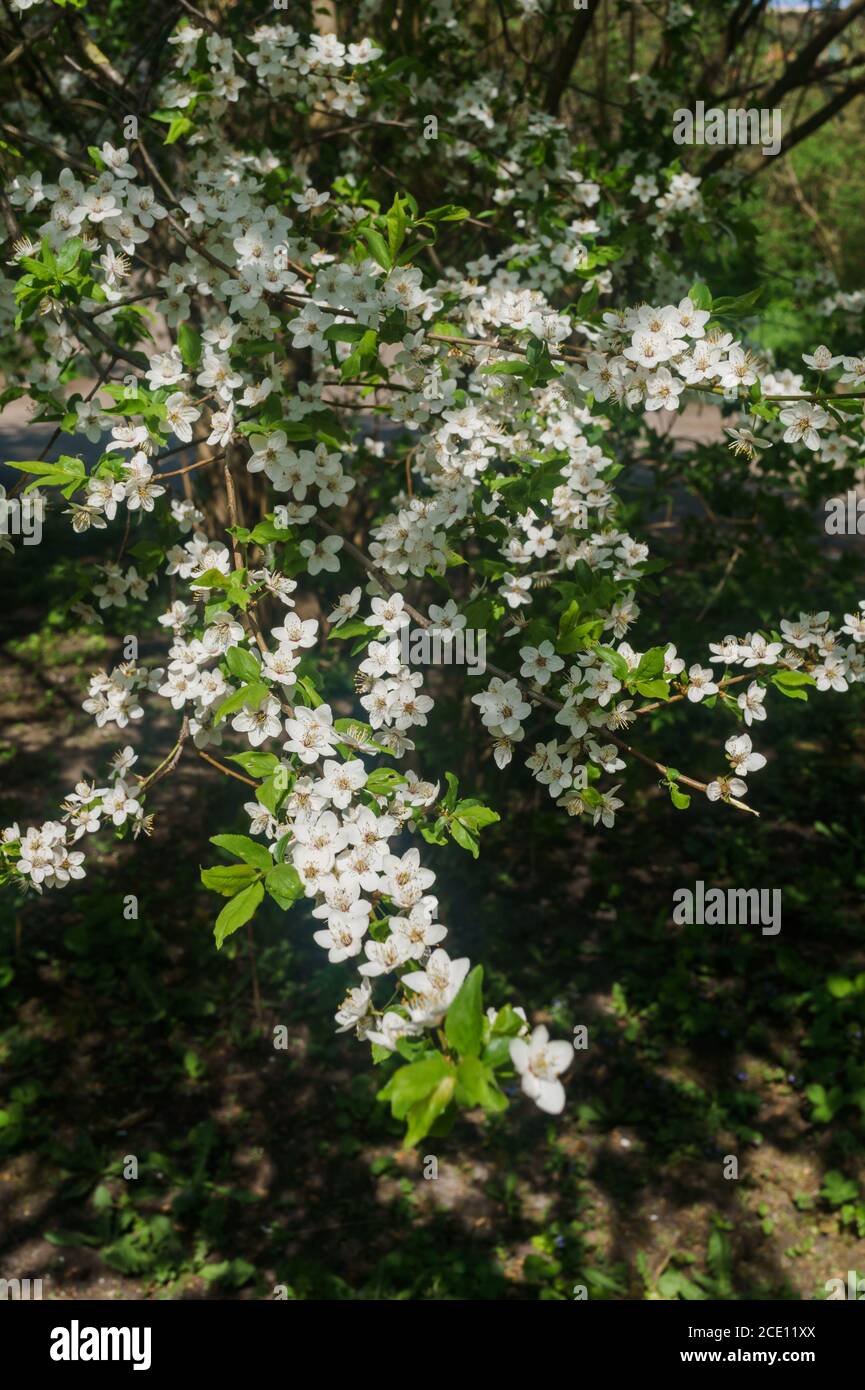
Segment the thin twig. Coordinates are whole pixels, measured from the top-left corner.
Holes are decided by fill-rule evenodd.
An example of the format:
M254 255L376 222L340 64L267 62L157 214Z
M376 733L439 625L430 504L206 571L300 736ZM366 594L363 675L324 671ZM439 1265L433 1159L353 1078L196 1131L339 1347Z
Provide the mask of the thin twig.
M240 781L245 784L254 788L258 787L259 783L225 766L221 763L199 748L197 751L198 756L217 769L225 775Z

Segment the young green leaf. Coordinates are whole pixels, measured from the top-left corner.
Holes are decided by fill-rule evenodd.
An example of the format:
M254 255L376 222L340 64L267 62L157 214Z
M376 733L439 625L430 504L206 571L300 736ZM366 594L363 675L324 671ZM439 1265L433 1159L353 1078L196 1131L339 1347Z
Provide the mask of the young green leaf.
M218 865L200 870L201 882L207 887L227 897L232 897L258 877L260 870L249 864Z
M478 1056L481 1046L483 1031L482 987L483 967L479 964L469 973L448 1012L445 1025L445 1032L449 1045L462 1056Z
M258 880L229 900L220 913L215 923L214 932L217 949L220 949L225 940L243 925L252 918L264 895L264 888L262 882Z
M247 836L232 834L220 834L209 838L213 844L258 869L271 870L273 862L269 850L263 845Z
M282 863L274 866L267 874L264 881L266 890L282 909L286 909L303 896L304 891L302 882L297 871L292 865Z

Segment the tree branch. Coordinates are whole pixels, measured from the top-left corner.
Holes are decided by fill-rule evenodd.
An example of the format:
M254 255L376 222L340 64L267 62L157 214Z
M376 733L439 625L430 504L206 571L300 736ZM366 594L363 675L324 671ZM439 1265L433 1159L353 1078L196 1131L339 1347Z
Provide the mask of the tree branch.
M567 85L572 71L593 21L597 7L597 3L591 3L587 8L578 12L563 46L548 83L544 101L545 109L552 115L557 115L562 95Z

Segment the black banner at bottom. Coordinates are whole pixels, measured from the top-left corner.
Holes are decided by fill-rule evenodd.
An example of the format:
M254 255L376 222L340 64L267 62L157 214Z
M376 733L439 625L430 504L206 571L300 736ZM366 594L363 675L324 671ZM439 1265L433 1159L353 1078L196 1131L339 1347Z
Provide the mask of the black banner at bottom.
M697 1370L714 1366L761 1366L768 1372L800 1366L825 1374L854 1363L865 1326L865 1298L832 1302L691 1303L575 1301L569 1304L471 1304L470 1339L488 1322L494 1332L499 1316L506 1315L508 1336L499 1339L482 1332L483 1362L488 1376L499 1347L502 1358L512 1355L512 1334L543 1335L543 1360L546 1364L559 1335L566 1364L585 1364L588 1356L603 1357L607 1371L666 1371L673 1368ZM21 1299L0 1303L0 1326L5 1364L60 1379L97 1377L104 1371L153 1376L186 1371L224 1376L283 1363L287 1350L323 1351L328 1365L334 1327L323 1337L308 1303L201 1300L107 1302ZM402 1302L382 1324L390 1365L403 1347L415 1362L420 1330L414 1314ZM354 1329L351 1304L339 1303L340 1340L356 1331L370 1347L376 1336L376 1316L363 1301L363 1318ZM451 1321L458 1328L467 1306L449 1302L435 1312L437 1337ZM863 1301L862 1311L837 1305L849 1301Z

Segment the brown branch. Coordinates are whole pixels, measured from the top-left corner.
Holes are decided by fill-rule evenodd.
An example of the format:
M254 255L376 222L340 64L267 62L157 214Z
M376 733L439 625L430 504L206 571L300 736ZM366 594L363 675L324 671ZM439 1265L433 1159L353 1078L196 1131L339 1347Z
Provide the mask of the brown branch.
M232 529L236 529L242 525L233 478L231 472L231 460L227 452L225 460L224 469L227 508ZM241 613L241 620L249 636L254 638L262 655L267 656L269 649L256 618L250 611L244 609ZM243 559L237 537L232 532L231 537L232 558L234 570L243 569ZM280 702L282 709L287 707Z
M514 345L502 345L492 340L461 337L450 335L428 334L427 341L431 341L458 346L464 345L486 347L499 352L510 352L520 356L526 356L527 349ZM587 355L591 349L585 348L573 348L570 353L558 352L550 352L549 356L553 359L568 361L579 361L577 354Z
M225 775L240 781L245 784L254 788L258 787L259 783L231 769L226 767L201 749L196 750L198 756L217 769Z
M224 457L224 453L219 453L202 460L198 460L181 468L173 470L161 472L157 472L154 476L160 479L184 475L197 469L218 461Z
M854 100L865 92L865 76L845 87L823 106L799 124L786 136L782 138L782 155L788 154L793 148L818 130ZM740 151L749 147L732 145L721 149L699 169L699 175L704 177L717 172L733 159ZM751 170L753 176L766 171L772 162L770 158L762 158Z
M103 346L114 358L123 360L140 370L146 369L148 365L148 359L145 354L125 349L119 345L94 321L92 316L79 308L64 304L62 308L79 325L84 324Z
M586 37L592 24L597 7L596 3L590 3L585 9L578 12L574 20L569 34L563 45L547 86L544 102L545 110L553 116L558 114L561 98Z
M0 122L0 129L15 140L41 148L66 164L76 168L95 178L96 170L91 166L74 156L68 154L60 148L29 134L6 122Z
M761 104L770 107L776 105L781 97L794 88L809 84L813 79L813 73L821 53L838 38L849 25L865 11L865 0L855 0L846 8L837 10L830 14L811 40L801 50L774 84L761 98Z
M646 765L660 772L666 779L669 775L669 770L667 766L635 749L631 746L606 730L606 736L619 748ZM676 781L684 784L696 790L706 792L708 784L677 772ZM727 804L759 818L760 813L746 803L733 797L725 798Z
M184 716L178 738L166 758L146 778L139 778L139 791L143 792L153 784L172 771L180 758L184 745L189 733L189 723L188 716Z
M52 21L21 41L0 60L0 69L10 66L16 62L19 57L49 34L50 34L62 17L57 13Z

